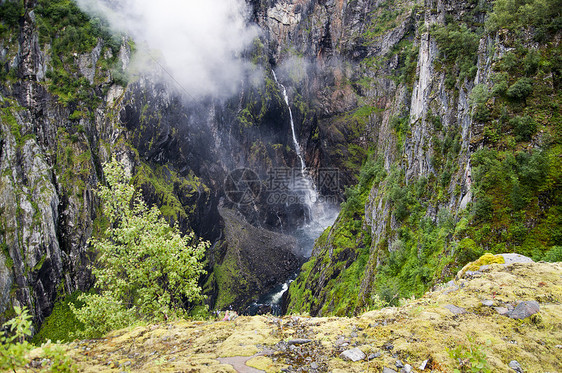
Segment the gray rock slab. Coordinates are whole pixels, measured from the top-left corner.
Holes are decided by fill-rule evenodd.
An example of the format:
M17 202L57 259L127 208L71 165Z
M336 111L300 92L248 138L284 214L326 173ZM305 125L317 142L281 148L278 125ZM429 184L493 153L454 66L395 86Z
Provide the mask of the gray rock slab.
M342 359L355 362L358 361L365 359L366 355L358 348L354 348L345 351L340 354L340 356Z
M309 339L292 339L294 340L289 340L288 339L287 344L292 345L298 345L310 343L313 340Z
M524 372L521 366L516 360L513 360L507 365L516 372L519 373L524 373Z
M396 371L390 368L386 367L384 367L382 373L397 373Z
M509 312L508 308L504 307L494 307L494 308L496 311L497 312L501 315L505 315L509 313Z
M425 360L420 364L419 369L420 370L425 370L429 362L429 359Z
M540 312L540 306L538 302L534 301L523 301L518 304L515 309L509 312L508 316L513 319L524 319L531 316L536 313Z
M449 304L450 305L445 305L444 308L445 308L452 312L453 314L458 315L463 314L467 312L464 308Z
M498 254L500 255L504 258L505 264L506 265L508 265L516 263L534 263L534 262L531 258L518 254L512 253L508 253L506 254Z

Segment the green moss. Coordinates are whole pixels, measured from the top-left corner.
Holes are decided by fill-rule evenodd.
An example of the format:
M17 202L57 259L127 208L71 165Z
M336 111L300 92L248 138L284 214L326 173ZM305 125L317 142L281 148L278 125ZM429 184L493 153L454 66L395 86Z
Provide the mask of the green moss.
M177 221L181 218L187 218L192 215L195 209L195 200L192 205L188 205L181 202L187 200L192 201L195 195L199 195L199 191L208 194L209 190L195 175L191 174L187 177L181 177L174 171L167 166L150 166L143 163L134 177L133 182L136 186L157 199L155 202L159 206L164 217Z
M2 242L0 245L0 249L5 258L5 262L6 268L10 269L9 270L13 269L13 266L14 264L10 254L8 245L6 243Z
M83 330L83 326L76 318L69 305L72 304L78 308L82 307L84 304L77 300L81 292L76 292L63 298L56 302L52 312L44 321L38 333L32 338L32 343L38 346L48 340L55 341L69 342L73 340L73 333L79 330Z
M499 255L495 255L490 253L486 253L477 260L476 261L471 263L466 269L470 271L477 271L480 267L484 265L497 264L504 264L505 262L503 256Z
M225 309L236 300L237 288L244 285L235 280L244 278L239 273L239 267L235 255L233 255L232 250L229 250L229 254L223 260L222 264L214 266L214 274L218 288L217 299L215 303L215 309L221 310Z

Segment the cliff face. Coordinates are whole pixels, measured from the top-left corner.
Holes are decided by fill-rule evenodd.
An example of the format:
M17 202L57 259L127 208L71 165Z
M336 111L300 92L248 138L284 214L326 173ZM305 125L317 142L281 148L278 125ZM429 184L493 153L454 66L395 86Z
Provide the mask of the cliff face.
M296 203L288 210L283 203L270 204L267 193L262 193L249 203L238 205L224 195L224 181L231 171L241 168L252 169L264 184L271 168L292 166L298 160L290 141L289 112L272 74L267 48L258 39L247 55L264 74L263 82L250 84L250 77L242 83L239 93L230 99L196 98L186 96L177 85L163 83L161 65L155 62L150 73L127 74L135 44L125 36L112 34L102 21L89 19L71 0L51 1L8 1L1 4L2 23L0 29L1 94L0 137L2 180L0 186L1 228L0 277L0 311L2 319L9 316L12 304L20 304L30 308L38 325L50 313L55 301L66 294L90 288L92 280L88 269L96 255L88 250L87 239L106 226L93 190L103 179L102 164L113 155L125 164L148 202L160 206L163 215L171 222L178 222L182 231L194 230L197 235L215 242L220 252L209 252L209 277L203 280L211 300L230 295L220 291L230 283L245 280L243 274L233 270L232 277L218 282L214 270L225 264L221 261L245 249L259 255L259 248L241 243L229 248L223 230L230 228L218 212L219 204L239 210L246 221L261 229L288 230L304 221L304 206ZM247 305L258 289L265 290L274 286L270 278L240 296ZM263 259L263 255L254 269L266 273L277 265L275 257ZM289 272L297 270L301 258L291 257L285 267ZM312 116L306 120L313 127L315 120Z
M321 89L309 91L309 97L327 116L319 121L320 133L329 133L341 122L348 131L363 120L359 138L371 149L356 180L359 184L349 189L338 220L316 243L315 253L290 288L289 311L317 314L350 314L380 304L395 304L399 298L420 295L433 284L451 276L455 269L485 251L517 251L539 259L552 247L560 244L560 193L555 186L560 184L559 163L559 114L550 110L559 107L559 64L550 58L560 51L560 36L555 13L534 22L531 28L508 21L505 8L493 8L492 3L459 1L447 2L427 1L422 4L398 1L349 2L327 1L290 4L280 2L268 12L268 25L279 44L275 50L281 60L286 57L286 39L296 44L295 50L324 68L312 78L320 81ZM536 86L524 92L518 90L525 81ZM348 137L344 143L350 150L355 142ZM525 66L515 66L515 58L524 59ZM542 69L537 65L552 63L551 67Z

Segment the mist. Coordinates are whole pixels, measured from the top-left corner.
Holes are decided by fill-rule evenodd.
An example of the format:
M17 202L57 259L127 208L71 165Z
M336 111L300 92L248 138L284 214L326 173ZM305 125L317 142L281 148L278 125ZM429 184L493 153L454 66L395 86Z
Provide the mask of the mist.
M243 78L255 69L249 62L243 60L241 55L258 35L258 27L247 23L249 10L244 0L125 0L121 1L105 0L77 0L79 6L89 14L106 19L115 31L127 34L135 41L137 48L136 69L153 73L155 66L163 67L162 77L193 98L209 96L216 97L228 97L236 92Z

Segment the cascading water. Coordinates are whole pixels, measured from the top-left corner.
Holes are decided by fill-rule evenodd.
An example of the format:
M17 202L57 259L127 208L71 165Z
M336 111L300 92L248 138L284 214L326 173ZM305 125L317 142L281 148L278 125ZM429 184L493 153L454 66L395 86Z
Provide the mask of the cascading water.
M292 111L287 91L284 85L279 82L274 71L272 71L273 76L283 95L284 100L288 108L293 142L296 154L300 162L300 171L295 177L293 188L295 192L303 197L302 202L307 207L308 218L303 225L293 232L299 243L301 255L306 258L310 257L312 252L315 240L320 236L325 229L333 224L338 214L339 210L335 203L330 203L319 196L315 185L311 177L306 168L306 164L296 134L295 125ZM280 314L283 295L288 289L291 282L297 277L296 272L287 282L280 284L270 292L264 295L256 302L249 307L246 313L253 314L270 312L276 314Z
M308 220L313 222L317 218L313 215L318 215L318 193L314 184L306 168L306 164L303 157L300 146L297 139L292 111L287 91L284 85L278 81L275 71L271 70L275 81L280 88L289 112L293 143L295 148L295 151L300 162L300 173L296 175L294 183L299 185L299 191L302 191L303 201L308 209ZM294 185L292 189L296 189Z

